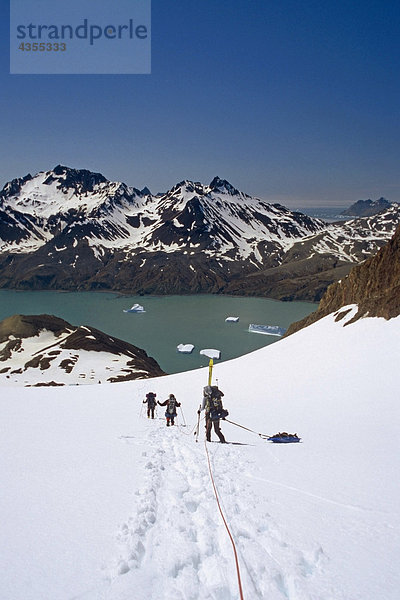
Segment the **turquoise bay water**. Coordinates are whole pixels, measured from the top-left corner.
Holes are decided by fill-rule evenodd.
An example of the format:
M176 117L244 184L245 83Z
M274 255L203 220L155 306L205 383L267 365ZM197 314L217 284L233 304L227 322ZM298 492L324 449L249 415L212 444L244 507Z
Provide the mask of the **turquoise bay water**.
M33 292L0 290L0 320L15 314L51 314L62 318L74 325L89 325L142 348L159 363L162 369L168 373L184 371L207 365L209 358L199 355L199 350L206 348L214 348L221 351L221 361L237 357L277 341L277 337L247 332L249 324L277 325L286 328L293 322L302 318L315 310L316 304L300 302L281 302L269 299L202 295L153 297L121 296L113 293L37 291ZM176 346L181 343L190 343L196 345L191 355L178 354ZM130 308L135 303L140 303L146 310L144 314L124 313L124 309ZM239 316L239 323L226 323L225 318L229 316Z

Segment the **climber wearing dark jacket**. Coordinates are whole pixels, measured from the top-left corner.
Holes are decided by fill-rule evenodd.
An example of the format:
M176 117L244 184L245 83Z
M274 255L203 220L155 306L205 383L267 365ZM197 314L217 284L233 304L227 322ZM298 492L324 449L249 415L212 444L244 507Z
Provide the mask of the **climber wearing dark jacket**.
M152 392L150 392L146 394L146 398L147 399L143 400L143 404L147 403L147 417L150 418L154 419L154 411L157 403L156 398L156 394Z
M166 420L166 425L169 426L171 421L171 425L174 425L174 420L177 415L176 407L180 407L181 403L178 402L173 394L170 394L168 398L165 402L161 403L158 401L159 406L167 406L165 414Z
M224 419L228 415L228 411L223 408L222 399L224 395L222 391L216 386L206 386L203 391L203 402L201 408L198 412L200 415L201 410L205 410L206 432L206 440L210 442L211 440L211 433L212 427L214 424L214 430L221 443L226 443L225 438L220 429L220 418Z

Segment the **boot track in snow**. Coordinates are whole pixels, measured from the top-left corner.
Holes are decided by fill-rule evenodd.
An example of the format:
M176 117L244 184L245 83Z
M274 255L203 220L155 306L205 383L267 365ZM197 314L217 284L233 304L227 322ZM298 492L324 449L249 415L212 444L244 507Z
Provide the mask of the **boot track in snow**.
M144 422L147 431L140 444L147 447L141 458L145 472L144 483L134 496L131 517L121 524L117 536L120 556L111 569L112 584L108 600L128 578L130 590L135 591L135 600L236 600L268 597L272 600L294 600L312 597L295 592L307 588L309 575L318 567L320 557L310 559L286 543L285 534L277 525L267 511L268 499L255 497L246 477L253 468L252 461L246 457L246 447L234 449L240 442L208 444L209 457L222 509L229 524L236 547L243 585L243 596L239 595L231 544L218 510L202 445L193 443L193 437L176 427L167 428L156 421ZM120 437L127 444L136 443L130 435Z

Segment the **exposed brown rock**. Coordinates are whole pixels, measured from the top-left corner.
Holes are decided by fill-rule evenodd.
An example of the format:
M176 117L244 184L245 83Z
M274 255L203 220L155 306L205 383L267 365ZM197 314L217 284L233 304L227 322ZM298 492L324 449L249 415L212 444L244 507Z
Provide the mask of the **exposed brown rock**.
M10 339L3 349L0 352L0 361L4 361L8 360L11 356L13 352L18 351L18 350L21 346L21 340L20 338L18 339ZM5 341L4 339L0 341L0 343Z
M350 272L344 279L329 286L321 301L317 310L302 320L291 325L287 331L286 336L291 334L303 328L349 304L358 304L358 313L349 323L365 316L376 317L382 317L388 319L398 316L400 312L400 227L398 227L392 239L372 257L352 268Z
M54 382L55 381L51 381L49 382L40 382L28 387L61 387L65 384Z
M29 361L24 365L24 369L33 368L38 368L42 371L46 370L46 369L50 368L51 364L50 358L39 354L39 355L35 356Z
M75 364L78 359L78 356L75 356L68 359L63 360L60 364L60 368L64 369L66 372L67 373L71 373Z
M284 301L303 301L318 302L329 285L337 279L346 275L350 271L352 264L344 263L330 256L318 255L311 258L290 262L286 262L281 265L252 274L238 280L234 280L223 289L224 293L248 296L262 296Z
M14 336L16 338L26 338L38 335L39 331L45 329L53 332L57 335L69 326L67 322L60 318L53 316L43 314L41 315L14 315L5 319L0 322L0 343L6 341L10 335Z

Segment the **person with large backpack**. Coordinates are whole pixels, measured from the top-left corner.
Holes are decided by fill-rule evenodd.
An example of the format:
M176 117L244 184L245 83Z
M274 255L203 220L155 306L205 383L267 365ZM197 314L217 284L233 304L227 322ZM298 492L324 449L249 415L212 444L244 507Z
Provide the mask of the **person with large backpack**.
M146 394L146 398L147 399L143 400L143 404L147 403L147 417L150 418L154 419L154 413L157 402L156 399L156 393L150 392Z
M178 402L173 394L169 394L169 398L162 403L158 402L159 406L166 406L166 410L165 414L166 420L166 426L174 425L174 419L176 418L177 414L176 408L181 406L181 403Z
M206 386L203 390L203 402L201 408L198 412L200 415L201 410L205 410L205 414L206 440L210 442L211 440L211 434L212 426L214 426L214 430L221 443L226 443L225 438L220 429L220 419L224 419L229 414L228 411L223 408L222 399L224 395L222 391L216 386Z

